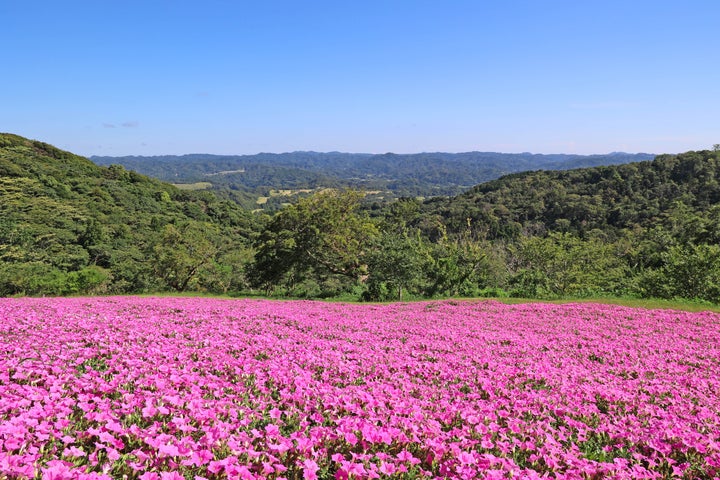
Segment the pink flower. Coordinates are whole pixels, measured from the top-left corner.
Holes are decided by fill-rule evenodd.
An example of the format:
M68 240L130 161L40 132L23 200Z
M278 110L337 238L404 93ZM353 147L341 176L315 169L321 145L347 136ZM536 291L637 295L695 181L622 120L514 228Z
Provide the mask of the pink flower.
M77 457L81 457L86 456L86 453L81 449L77 447L73 446L72 446L63 450L63 456Z
M160 475L160 479L163 480L186 480L183 476L176 472L162 472Z
M345 466L345 470L346 470L348 474L352 474L360 476L366 474L366 470L363 464L361 463L348 462Z
M176 445L168 444L164 444L159 446L158 450L161 455L159 456L169 456L173 457L180 456L181 454Z
M347 432L344 434L344 438L347 443L353 446L357 444L358 440L357 436L352 432Z
M316 473L319 469L318 464L314 460L310 459L305 459L303 462L303 480L317 480L318 477Z
M396 470L394 465L393 464L382 461L378 470L382 473L386 475L390 475L394 474Z
M183 460L182 464L189 466L201 466L206 464L210 462L214 457L211 451L205 450L192 451L190 459Z
M145 418L149 418L153 417L158 414L158 410L154 407L149 405L149 406L144 407L141 412L143 417Z
M73 478L72 472L68 466L62 463L56 463L52 466L49 466L42 469L42 480L64 480Z
M450 478L538 478L538 473L516 466L512 456L521 450L529 463L542 462L558 477L609 475L620 478L649 478L671 472L677 476L690 470L689 464L666 460L673 456L693 458L693 468L714 475L720 466L720 444L717 440L720 380L711 374L720 355L720 315L711 312L693 313L586 304L551 305L547 304L506 305L484 301L365 305L230 300L124 297L81 299L2 299L0 308L0 368L0 412L11 412L0 425L0 474L15 478L110 480L110 460L123 461L120 452L135 456L126 466L143 480L158 480L192 471L232 478L281 478L287 471L302 470L302 480L321 476L328 455L338 478L398 477L406 472L431 477L423 466L433 464L433 475ZM619 448L628 448L628 458L596 462L586 459L580 446L596 436L608 454ZM284 362L253 360L258 350Z
M458 459L462 464L467 465L474 465L476 462L474 455L472 453L463 451L459 454Z
M414 458L412 454L405 449L396 455L397 459L403 462L407 461L411 461L415 459Z

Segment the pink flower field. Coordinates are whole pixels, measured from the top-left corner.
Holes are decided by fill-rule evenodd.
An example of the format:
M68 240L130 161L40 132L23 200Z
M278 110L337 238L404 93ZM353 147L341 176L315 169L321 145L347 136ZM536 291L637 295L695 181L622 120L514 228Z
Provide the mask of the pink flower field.
M543 478L718 478L720 474L720 316L712 313L691 313L584 304L553 305L547 304L506 305L494 302L440 302L380 305L356 305L298 301L126 298L0 299L0 479L204 479Z

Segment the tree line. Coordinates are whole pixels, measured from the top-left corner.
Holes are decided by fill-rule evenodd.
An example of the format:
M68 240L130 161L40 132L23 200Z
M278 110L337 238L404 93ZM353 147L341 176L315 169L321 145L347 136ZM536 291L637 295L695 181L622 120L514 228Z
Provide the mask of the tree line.
M268 294L274 292L299 296L332 296L351 292L360 299L378 301L408 298L459 296L512 296L532 298L619 296L698 299L720 303L720 252L718 222L720 205L708 210L705 215L689 214L687 206L678 201L663 221L646 228L640 226L614 231L573 229L572 223L557 229L546 228L540 233L520 229L515 233L499 233L488 224L476 223L468 216L462 228L448 229L449 220L422 214L423 204L414 199L403 199L390 205L379 215L361 207L358 193L333 191L316 195L278 213L257 240L255 258L248 271L248 282L255 287L263 287Z
M247 211L231 200L208 192L187 192L116 165L101 167L50 145L0 133L0 295L54 295L195 292L341 298L372 301L453 296L513 296L535 298L622 296L699 299L720 303L720 154L717 150L658 156L654 161L556 172L544 171L515 174L482 184L459 196L429 199L403 198L390 202L368 201L363 191L325 188L274 213Z

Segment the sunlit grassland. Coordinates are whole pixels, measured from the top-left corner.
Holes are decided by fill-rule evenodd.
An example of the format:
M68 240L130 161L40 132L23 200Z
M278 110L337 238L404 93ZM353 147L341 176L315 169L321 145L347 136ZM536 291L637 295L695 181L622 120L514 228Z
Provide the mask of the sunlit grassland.
M202 190L209 189L213 186L211 182L196 182L194 183L182 183L174 184L172 185L181 190L191 191L198 190Z

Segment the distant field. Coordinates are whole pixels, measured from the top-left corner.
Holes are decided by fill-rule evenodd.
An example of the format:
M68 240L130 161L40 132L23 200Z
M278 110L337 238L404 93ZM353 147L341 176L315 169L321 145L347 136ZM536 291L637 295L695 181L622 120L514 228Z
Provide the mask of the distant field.
M192 478L220 479L441 478L716 478L720 473L720 315L593 304L504 304L493 301L447 301L370 305L302 301L226 300L203 298L112 297L108 298L0 299L0 478L87 479L134 478L149 480Z
M288 197L297 195L303 193L310 193L314 191L313 189L294 189L296 190L288 189L281 190L272 190L269 192L269 196L262 196L258 197L256 204L261 205L266 204L268 200L272 197L276 197L283 196Z
M197 182L193 183L186 183L172 184L181 190L200 190L212 188L213 184L209 182Z
M220 171L212 173L208 173L206 174L207 176L226 175L238 173L244 173L246 169L237 169L235 170L230 170Z

